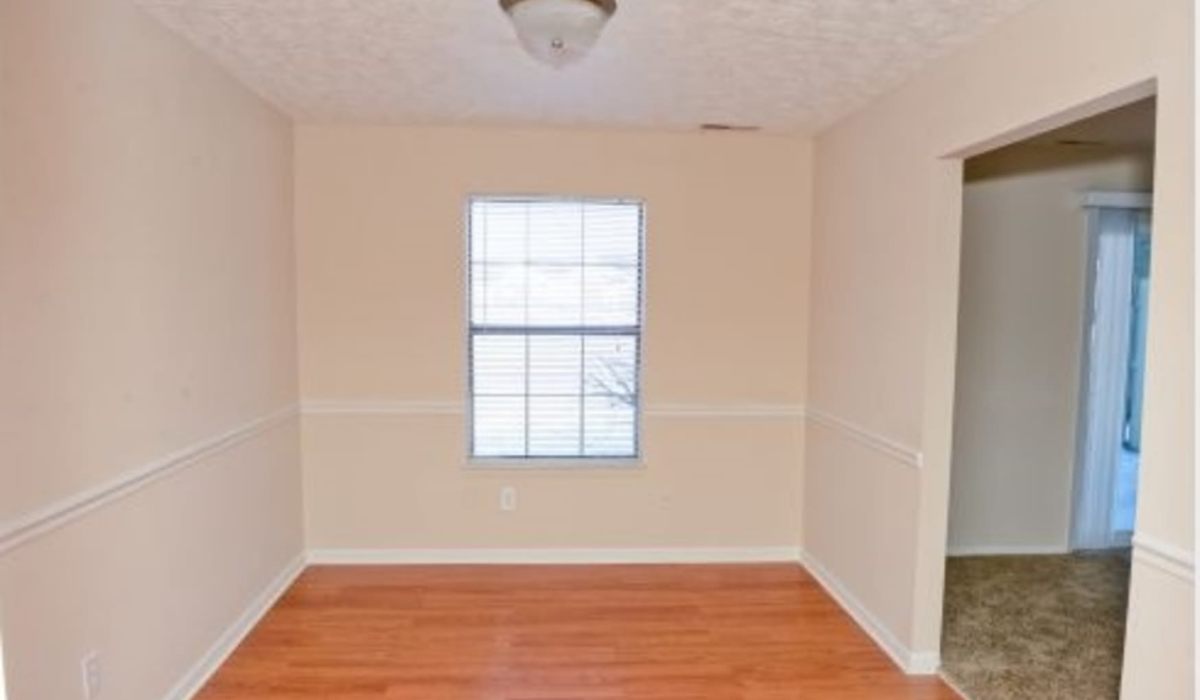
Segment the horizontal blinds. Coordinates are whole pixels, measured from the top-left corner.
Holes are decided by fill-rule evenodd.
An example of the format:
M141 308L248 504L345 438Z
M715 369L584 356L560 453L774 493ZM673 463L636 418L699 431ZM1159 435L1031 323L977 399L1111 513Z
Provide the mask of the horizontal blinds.
M630 457L636 455L641 308L642 207L639 203L580 200L474 199L470 211L472 451L478 457Z

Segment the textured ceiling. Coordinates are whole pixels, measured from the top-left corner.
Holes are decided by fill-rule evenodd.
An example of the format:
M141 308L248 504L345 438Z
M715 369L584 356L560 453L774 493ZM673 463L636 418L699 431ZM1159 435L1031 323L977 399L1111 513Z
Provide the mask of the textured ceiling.
M138 0L155 17L202 48L250 86L302 122L552 124L677 129L708 122L756 125L776 131L811 130L829 123L903 80L927 61L980 33L987 25L1029 3L1024 0L619 0L619 9L593 53L581 63L559 71L542 66L524 54L496 0Z

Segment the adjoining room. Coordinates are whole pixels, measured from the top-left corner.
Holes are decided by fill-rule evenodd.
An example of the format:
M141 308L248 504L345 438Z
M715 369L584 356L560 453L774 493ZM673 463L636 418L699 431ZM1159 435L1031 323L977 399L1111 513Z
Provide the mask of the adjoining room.
M956 700L1186 700L1193 696L1195 379L1194 14L1191 0L891 0L710 3L691 0L0 0L0 700L615 700ZM1068 675L1036 676L1038 662L1057 653Z
M965 174L954 439L942 668L951 681L975 700L1012 697L1115 698L1119 695L1140 447L1146 324L1151 260L1155 102L1147 98L967 160Z

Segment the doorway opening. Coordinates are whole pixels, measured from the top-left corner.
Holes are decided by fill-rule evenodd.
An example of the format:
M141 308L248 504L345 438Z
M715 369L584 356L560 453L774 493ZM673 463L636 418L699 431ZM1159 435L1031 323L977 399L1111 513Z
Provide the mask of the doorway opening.
M1100 700L1119 697L1130 562L1129 547L1136 512L1148 282L1152 267L1151 201L1156 103L1151 97L968 159L965 164L954 426L942 645L943 673L972 700L1024 697Z

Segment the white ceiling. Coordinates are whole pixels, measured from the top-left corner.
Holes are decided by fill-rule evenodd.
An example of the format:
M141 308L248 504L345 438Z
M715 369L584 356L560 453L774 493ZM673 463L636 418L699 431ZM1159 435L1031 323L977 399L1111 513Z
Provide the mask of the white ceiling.
M595 50L581 63L556 72L525 56L496 0L137 0L153 15L206 51L246 83L301 122L538 124L687 129L708 121L759 126L776 131L811 130L827 124L905 79L923 64L981 32L989 24L1031 2L1027 0L623 0Z

